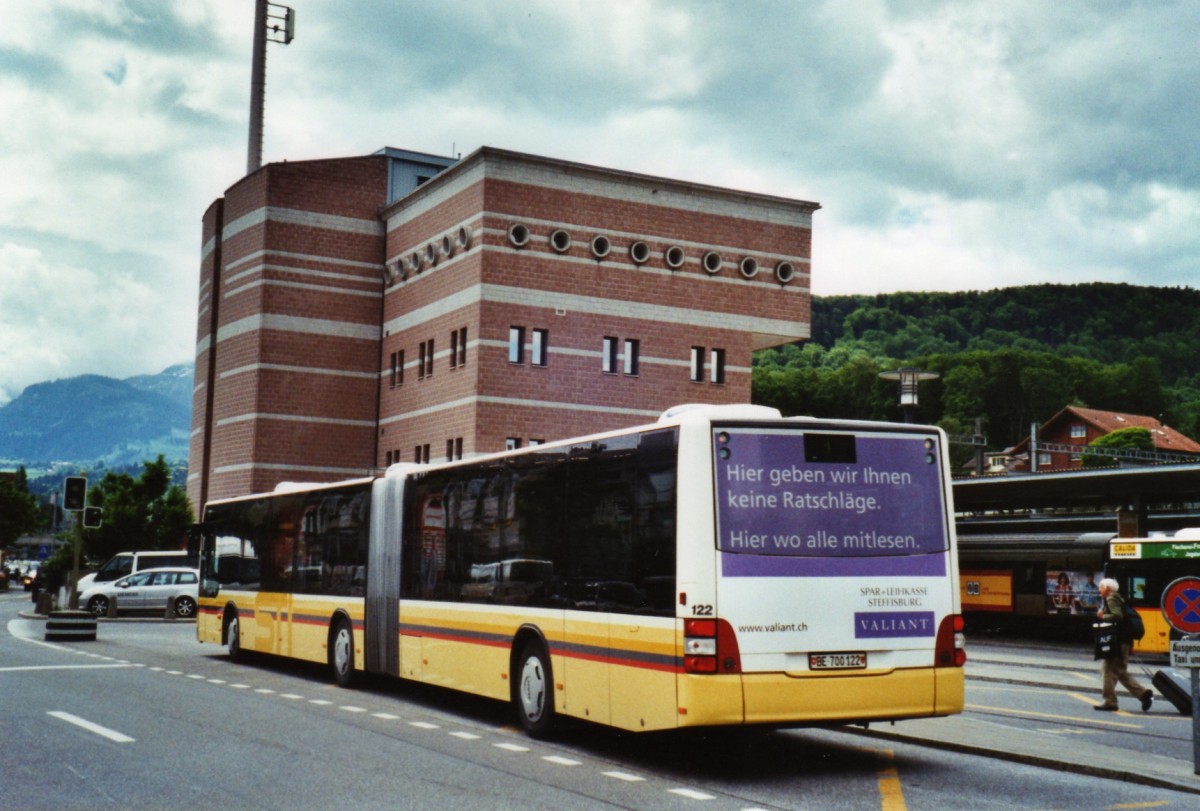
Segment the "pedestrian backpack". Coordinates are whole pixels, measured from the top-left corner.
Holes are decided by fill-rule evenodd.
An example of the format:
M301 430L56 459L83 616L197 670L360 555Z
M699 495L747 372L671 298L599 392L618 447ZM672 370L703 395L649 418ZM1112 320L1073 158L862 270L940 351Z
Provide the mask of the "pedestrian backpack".
M1122 611L1123 615L1122 626L1123 637L1130 642L1141 640L1145 633L1145 627L1142 619L1137 611L1122 600Z

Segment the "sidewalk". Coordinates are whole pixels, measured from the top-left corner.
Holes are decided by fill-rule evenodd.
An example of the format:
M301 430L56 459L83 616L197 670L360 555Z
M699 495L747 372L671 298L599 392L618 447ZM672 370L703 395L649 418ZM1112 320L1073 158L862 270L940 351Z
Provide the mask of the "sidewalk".
M860 734L882 739L901 741L1054 769L1200 794L1200 776L1195 774L1190 743L1183 756L1179 758L1143 753L1123 747L1112 735L1094 739L1074 735L1067 746L1062 738L1034 733L966 714L946 718L905 721L892 726L875 725ZM972 657L969 643L966 692L968 705L972 703L972 685L984 682L1042 687L1078 692L1099 701L1099 667L1085 647L1069 645L1032 652L1027 650L1013 653L991 648ZM1142 715L1134 700L1121 689L1122 713L1104 714L1109 719ZM1176 713L1176 709L1156 692L1153 712ZM1139 657L1151 673L1167 664L1164 657ZM1131 662L1131 673L1148 686L1149 679L1137 663Z

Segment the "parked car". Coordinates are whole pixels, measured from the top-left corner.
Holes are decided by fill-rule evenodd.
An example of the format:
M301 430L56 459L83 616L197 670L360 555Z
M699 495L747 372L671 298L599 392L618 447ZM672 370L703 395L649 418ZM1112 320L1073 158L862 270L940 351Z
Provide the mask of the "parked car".
M95 584L80 595L79 605L97 616L107 616L110 602L115 599L117 612L164 611L170 598L175 597L175 615L180 618L190 618L195 617L199 578L197 569L181 567L161 567L137 572L110 582Z
M81 594L95 585L112 582L124 576L151 568L178 567L196 568L198 562L195 556L189 556L186 551L156 550L141 550L143 551L121 552L115 555L95 572L81 576L75 590Z

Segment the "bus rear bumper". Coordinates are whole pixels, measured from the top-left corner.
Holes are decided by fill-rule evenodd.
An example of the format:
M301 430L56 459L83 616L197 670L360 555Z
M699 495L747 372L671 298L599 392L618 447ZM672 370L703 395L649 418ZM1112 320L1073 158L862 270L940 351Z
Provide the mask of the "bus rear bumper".
M737 725L815 725L927 717L960 713L964 703L964 674L961 668L931 668L875 672L791 675L784 673L746 674L739 676L684 676L680 697L692 696L694 707L680 713L680 726Z

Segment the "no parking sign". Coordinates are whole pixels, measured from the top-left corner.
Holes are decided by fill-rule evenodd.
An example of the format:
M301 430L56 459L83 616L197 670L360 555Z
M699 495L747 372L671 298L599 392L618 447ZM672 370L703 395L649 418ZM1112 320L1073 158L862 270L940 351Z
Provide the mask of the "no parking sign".
M1171 582L1163 592L1161 606L1162 613L1172 627L1181 633L1191 635L1200 634L1200 578L1192 577L1184 577Z

